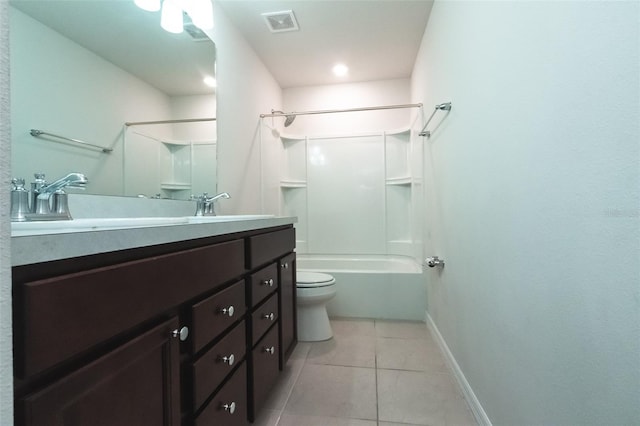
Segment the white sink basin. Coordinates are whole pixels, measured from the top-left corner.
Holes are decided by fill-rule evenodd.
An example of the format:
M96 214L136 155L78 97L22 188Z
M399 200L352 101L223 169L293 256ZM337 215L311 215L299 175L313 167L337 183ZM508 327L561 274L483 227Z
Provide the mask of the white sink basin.
M188 223L194 223L192 224L203 223L207 223L226 222L231 221L252 220L274 218L274 215L220 215L218 216L195 216L187 217Z
M196 216L174 217L144 217L122 218L92 218L56 221L43 221L11 222L12 236L20 236L80 232L148 227L194 224L200 224L262 219L273 218L273 215L228 215L224 216Z
M12 222L12 235L30 235L50 233L77 232L93 230L119 229L126 228L156 226L160 226L182 224L188 224L187 217L137 217L133 218L94 218L54 221L40 221L18 222Z

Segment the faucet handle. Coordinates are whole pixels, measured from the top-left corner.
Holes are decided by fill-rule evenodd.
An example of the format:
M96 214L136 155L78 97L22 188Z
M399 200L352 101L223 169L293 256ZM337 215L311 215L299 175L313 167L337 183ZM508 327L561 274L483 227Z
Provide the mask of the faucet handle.
M24 185L25 187L25 179L23 178L14 178L10 181L13 185L13 190L21 191L25 190Z

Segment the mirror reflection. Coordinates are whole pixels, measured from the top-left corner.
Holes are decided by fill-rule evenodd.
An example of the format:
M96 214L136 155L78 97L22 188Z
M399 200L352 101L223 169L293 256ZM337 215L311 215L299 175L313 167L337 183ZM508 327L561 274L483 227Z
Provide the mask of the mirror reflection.
M81 172L90 179L85 192L93 194L139 196L187 199L193 194L216 191L216 112L215 89L203 83L205 78L215 78L215 44L185 16L185 31L179 34L168 33L160 27L160 14L139 9L132 1L102 1L10 0L12 160L13 175L31 182L35 172L45 173L46 180L51 181L70 172ZM32 135L31 129L47 133Z

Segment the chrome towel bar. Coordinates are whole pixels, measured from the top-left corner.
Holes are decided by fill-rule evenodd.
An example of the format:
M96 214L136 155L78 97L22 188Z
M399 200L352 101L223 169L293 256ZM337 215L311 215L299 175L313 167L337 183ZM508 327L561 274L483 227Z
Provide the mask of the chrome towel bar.
M35 137L39 137L45 135L72 142L83 145L83 146L87 146L100 149L104 153L112 153L113 149L104 147L86 142L78 139L70 138L58 135L40 130L36 129L31 129L30 134Z
M438 110L449 111L450 111L452 107L451 102L444 102L446 103L436 104L433 112L427 121L422 130L419 134L419 136L424 136L429 137L431 136L431 132L427 130L426 131L427 127Z

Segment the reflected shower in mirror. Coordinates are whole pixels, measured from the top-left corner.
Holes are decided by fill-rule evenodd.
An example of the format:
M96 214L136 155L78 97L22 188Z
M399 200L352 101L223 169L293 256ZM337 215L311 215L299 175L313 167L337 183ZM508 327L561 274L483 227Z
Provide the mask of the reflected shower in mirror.
M107 195L160 196L164 198L187 199L194 193L205 192L216 193L216 120L127 126L128 122L168 121L180 119L210 119L216 116L215 89L202 82L206 78L215 78L215 44L185 16L185 31L179 34L168 33L159 26L159 14L141 10L131 1L106 1L10 0L10 33L12 152L12 175L31 181L35 172L43 172L49 181L72 171L84 173L89 179L86 193ZM109 152L47 135L32 136L31 128L113 150Z

